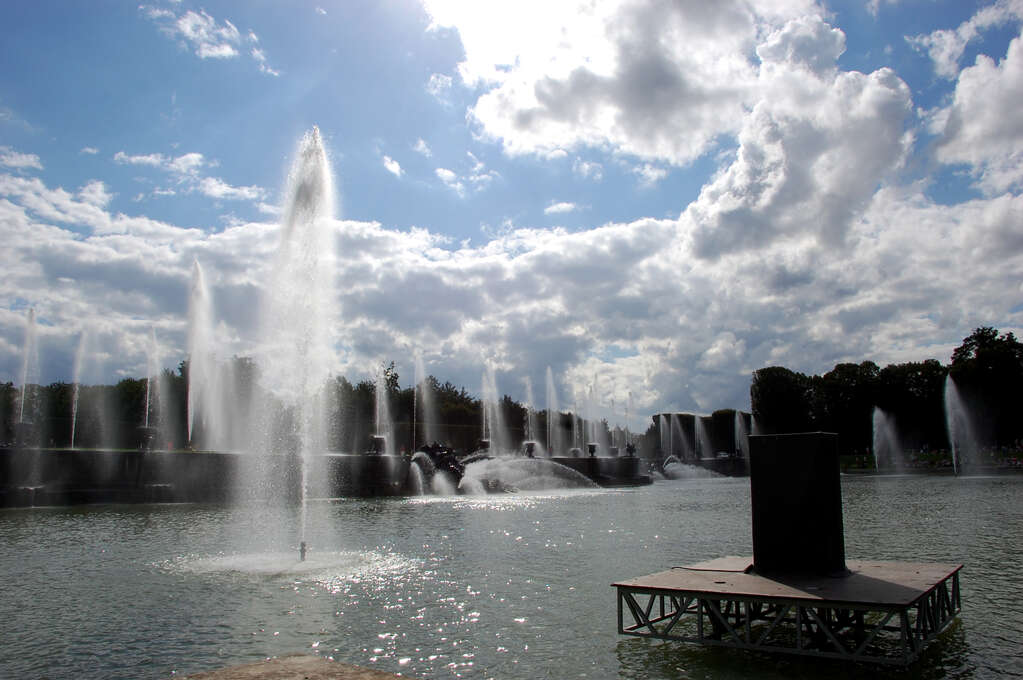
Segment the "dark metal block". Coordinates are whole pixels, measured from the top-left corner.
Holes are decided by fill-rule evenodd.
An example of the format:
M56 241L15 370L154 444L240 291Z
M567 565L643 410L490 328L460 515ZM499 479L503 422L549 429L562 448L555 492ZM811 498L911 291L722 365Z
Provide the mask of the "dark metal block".
M846 573L840 475L836 433L813 432L808 433L749 436L754 571L764 574L804 574L841 575Z

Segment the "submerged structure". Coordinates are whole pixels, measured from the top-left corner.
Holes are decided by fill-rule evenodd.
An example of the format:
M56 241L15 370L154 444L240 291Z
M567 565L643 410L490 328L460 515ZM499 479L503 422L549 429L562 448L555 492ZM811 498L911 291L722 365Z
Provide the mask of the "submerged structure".
M925 646L949 625L961 611L959 576L962 565L861 560L846 560L836 435L827 433L750 436L750 457L753 557L726 557L613 583L617 591L618 632L623 634L736 648L908 666L919 657Z

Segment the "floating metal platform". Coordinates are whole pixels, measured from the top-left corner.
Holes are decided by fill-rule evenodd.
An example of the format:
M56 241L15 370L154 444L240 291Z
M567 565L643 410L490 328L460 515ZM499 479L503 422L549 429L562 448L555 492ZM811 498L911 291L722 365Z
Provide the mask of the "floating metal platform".
M765 576L752 572L752 557L725 557L611 584L617 589L618 633L751 650L785 653L905 666L916 660L925 646L953 621L962 608L958 576L963 565L862 560L847 560L848 574L841 576Z

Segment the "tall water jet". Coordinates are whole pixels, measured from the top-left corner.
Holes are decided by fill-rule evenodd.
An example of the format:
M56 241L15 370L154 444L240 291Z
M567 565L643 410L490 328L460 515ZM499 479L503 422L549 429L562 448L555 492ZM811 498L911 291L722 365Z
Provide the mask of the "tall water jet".
M525 432L525 440L532 443L533 451L539 455L548 455L544 447L543 443L539 441L539 432L537 411L531 377L525 376L524 381L526 394ZM536 450L537 446L540 450Z
M29 393L31 381L35 380L38 384L38 358L37 339L36 316L34 308L30 308L27 315L21 372L21 391L18 418L18 424L25 424L27 405L31 398Z
M749 460L749 442L748 437L750 433L746 421L746 419L742 412L737 410L734 415L734 435L736 451L744 460Z
M575 446L588 449L594 444L598 450L601 443L598 437L598 425L596 421L596 388L597 376L595 375L593 381L581 387L577 385L574 391L578 420L578 441Z
M944 400L947 432L951 453L953 469L954 473L958 475L961 471L965 462L974 456L977 450L977 441L972 418L964 402L952 375L948 374L945 381L944 392Z
M578 449L581 445L580 437L582 428L579 413L578 404L579 404L577 392L574 392L574 400L571 412L572 432L572 448Z
M658 414L658 428L660 448L662 457L666 458L670 455L672 455L670 439L671 434L667 416L664 414Z
M633 393L630 389L628 392L628 400L626 405L625 418L625 445L627 450L632 444L632 440L630 424L630 416L633 412Z
M617 420L618 417L615 405L615 401L612 396L609 403L610 409L610 414L609 421L611 424L609 436L609 446L614 447L619 445L618 438L620 431Z
M150 332L149 345L147 349L147 374L145 400L145 409L143 423L143 427L148 428L152 427L151 418L151 412L155 401L158 405L158 390L153 389L153 383L154 377L159 380L160 363L159 348L156 337L155 328L151 327Z
M887 413L879 407L875 406L872 416L872 444L875 463L875 470L879 469L883 460L888 467L898 470L902 469L901 450L901 443L896 428L894 417Z
M376 377L375 386L375 436L384 442L383 450L376 452L390 455L395 453L395 444L394 429L390 406L390 398L387 379L388 375L387 366L382 364Z
M494 453L507 453L511 447L504 421L499 393L497 388L495 371L492 364L488 363L484 371L481 382L482 439L490 441L490 450Z
M598 437L596 417L596 393L598 376L594 375L593 382L590 383L587 393L584 410L584 417L586 421L586 444L598 443Z
M687 434L683 429L679 414L672 412L669 416L671 426L670 430L671 452L684 462L688 462L693 460L697 457L695 449L695 424L694 427L694 437L692 442Z
M136 442L139 448L146 451L153 448L154 443L157 439L157 428L153 426L158 420L152 416L153 409L159 402L159 386L154 384L154 376L159 382L159 351L156 339L155 328L150 327L149 342L146 349L146 386L144 396L144 409L141 422L137 425Z
M107 414L107 390L98 385L90 386L90 381L94 383L99 382L102 371L99 365L97 346L98 346L96 328L84 328L80 333L72 364L72 382L71 421L69 443L70 447L103 448L122 443L110 440L111 419Z
M697 449L697 458L713 458L715 455L712 442L706 424L706 417L697 415L695 418L695 433Z
M606 401L601 398L599 375L594 373L593 381L590 386L587 410L587 415L589 422L589 438L588 443L596 443L598 450L606 455L611 445L611 435L606 418L602 418L600 414L600 403L610 403L613 412L613 398L608 395Z
M39 408L38 399L38 389L33 390L33 386L38 388L39 375L36 320L35 309L29 309L26 319L26 327L23 351L23 358L20 376L21 388L16 421L14 425L14 433L16 445L20 447L33 447L38 445L39 434L36 430L36 417Z
M560 425L560 417L557 392L551 367L547 365L546 372L546 393L547 415L547 448L551 455L563 455L564 447Z
M439 440L438 425L438 417L436 411L435 396L432 391L432 387L426 371L421 351L416 351L415 356L415 377L417 392L416 402L417 401L423 439L424 443L432 443ZM416 445L413 441L413 451Z
M213 410L220 399L217 387L218 381L212 300L207 286L203 269L197 259L193 262L188 314L188 347L189 363L188 367L187 428L188 441L198 448L199 439L209 448L216 448L224 445L211 430L220 426L222 419L214 415Z
M270 428L264 442L265 453L283 446L287 455L299 466L298 495L302 510L300 537L305 540L305 502L309 489L309 469L312 455L326 450L325 416L323 411L325 386L336 363L331 333L336 306L335 281L334 185L326 152L318 129L314 128L301 139L289 173L280 231L280 239L265 299L262 320L262 340L257 357L260 384L290 416L284 436L276 436Z
M79 342L73 359L72 376L71 430L70 435L70 448L75 448L77 429L77 423L79 407L80 391L84 360L88 345L89 335L87 331L83 330L79 338Z

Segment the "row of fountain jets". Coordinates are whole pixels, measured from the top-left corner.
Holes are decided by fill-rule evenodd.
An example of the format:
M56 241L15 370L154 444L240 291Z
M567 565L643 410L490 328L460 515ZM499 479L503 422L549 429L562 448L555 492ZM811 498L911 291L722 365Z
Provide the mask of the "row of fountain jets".
M302 456L325 449L322 391L335 366L335 340L330 334L335 324L335 189L328 156L317 127L302 137L289 173L280 237L261 316L260 340L255 358L260 368L261 385L292 411ZM213 304L202 266L195 260L192 270L187 345L190 359L187 410L188 438L200 422L212 448L235 449L250 428L242 414L229 412L234 402L225 392L230 381L217 360ZM481 436L499 451L513 448L502 417L493 366L487 366L482 379L483 422ZM951 376L945 387L946 422L953 451L953 464L958 467L959 449L975 441L969 416ZM429 391L421 353L415 354L416 412L423 414L422 426L426 442L437 439L436 420ZM582 399L583 419L573 418L572 445L599 440L603 432L596 419L595 379ZM37 367L35 312L29 309L18 422L25 422L26 393L33 365ZM376 427L390 453L396 450L382 370L377 378ZM877 408L874 414L874 450L892 455L899 449L892 419ZM548 445L554 452L565 448L554 416L559 410L551 367L546 368ZM72 447L77 414L79 384L90 337L83 331L73 362ZM541 441L531 382L526 381L527 405L526 440ZM160 368L155 330L150 330L147 375L158 375ZM153 392L147 379L144 427L148 427ZM746 442L745 424L736 420L737 441ZM674 424L662 422L661 433L673 437ZM628 428L623 429L625 444L629 443ZM246 434L245 445L253 445Z
M189 442L197 444L193 436L202 431L202 448L230 451L254 445L247 435L251 419L237 411L236 384L232 362L222 362L217 359L212 309L201 266L196 262L193 267L188 343L190 362L187 378L187 434ZM540 456L595 442L604 447L616 446L623 450L632 440L627 424L604 432L595 414L598 406L596 377L572 411L582 416L572 418L572 434L567 436L558 425L559 399L552 368L546 368L546 431L541 431L539 413L531 379L525 377L526 415L522 425L526 441L532 442ZM482 420L480 434L497 451L509 451L517 448L505 423L494 369L488 365L481 379ZM417 351L414 356L413 431L421 433L422 444L442 439L435 406L422 355ZM385 370L379 370L375 382L374 424L377 440L385 442L381 453L392 454L400 450L389 402ZM150 329L147 351L147 372L143 428L166 419L160 415L166 398L158 397L158 383L152 381L161 371L160 353L154 329ZM28 315L16 422L26 422L27 391L33 381L37 352L35 311L30 309ZM83 369L90 352L91 335L82 331L73 361L70 447L75 448L80 386ZM624 418L628 421L632 396L630 391ZM610 411L615 414L613 398Z
M974 459L978 448L978 442L972 418L954 380L948 374L944 386L944 401L946 429L951 448L953 471L958 474L963 461ZM694 430L692 438L685 436L679 414L666 414L657 415L661 450L667 455L686 460L713 455L714 451L704 418L698 416L693 419ZM872 453L876 470L883 464L885 468L899 470L905 467L904 448L899 435L895 417L879 407L875 406L872 413ZM734 438L737 454L749 460L749 434L760 434L755 416L750 415L748 422L746 415L737 410L734 415Z
M332 328L336 328L334 185L327 153L317 127L302 137L289 174L278 245L265 295L254 357L259 368L261 387L294 415L293 424L303 454L325 448L323 389L336 365ZM192 267L188 311L187 353L189 357L186 425L188 441L201 429L204 448L223 450L259 448L261 443L253 440L254 419L267 414L253 413L251 403L240 408L234 388L233 363L219 361L213 300L202 265L196 259ZM610 442L598 418L597 378L576 402L581 418L573 418L572 447L591 442L623 448L632 441L627 426L613 428ZM531 380L525 380L527 414L524 428L527 439L556 452L567 448L555 416L559 408L552 368L546 367L547 433L541 433ZM490 441L492 449L505 452L515 447L502 416L501 402L493 366L483 372L481 393L482 411L481 438ZM425 443L440 440L436 414L421 353L415 353L415 415ZM29 310L25 343L18 422L25 422L26 391L38 369L35 311ZM386 453L397 452L383 369L377 375L375 422L377 436L384 438ZM79 387L86 358L92 354L90 333L83 330L74 359L72 381L71 446L75 445ZM154 329L149 332L147 352L147 376L160 375L160 354ZM149 378L146 382L145 428L150 426L151 405L163 406ZM630 391L624 419L628 421L632 398Z

